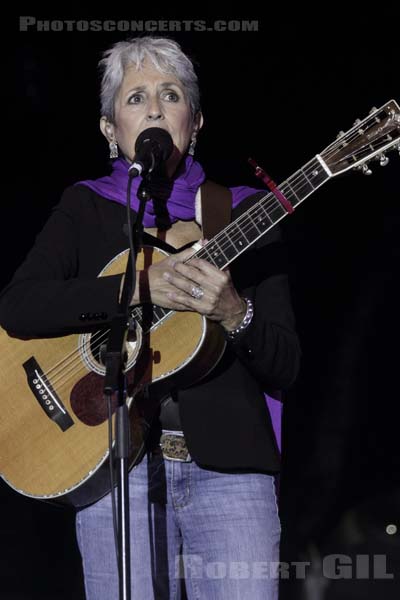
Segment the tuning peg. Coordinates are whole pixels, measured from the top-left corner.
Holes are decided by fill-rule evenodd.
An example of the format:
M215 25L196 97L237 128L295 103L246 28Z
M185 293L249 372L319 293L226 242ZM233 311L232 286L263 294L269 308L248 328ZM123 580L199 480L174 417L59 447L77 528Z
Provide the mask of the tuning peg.
M373 106L369 112L369 114L371 114L375 113L378 109L374 106L374 108Z
M361 166L361 170L363 174L368 176L371 175L372 175L372 171L369 167L367 163L366 163Z
M361 122L361 121L359 118L355 120L353 125L355 126L360 124Z
M378 156L379 162L382 167L387 165L389 161L389 158L383 153Z
M345 134L345 133L342 129L338 134L336 138L337 139L338 139L344 136Z

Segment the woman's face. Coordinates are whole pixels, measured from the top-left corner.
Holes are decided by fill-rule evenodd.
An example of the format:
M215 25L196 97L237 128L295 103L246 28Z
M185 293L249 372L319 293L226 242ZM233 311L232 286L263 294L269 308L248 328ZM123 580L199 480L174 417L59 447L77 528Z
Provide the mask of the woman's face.
M121 153L132 163L135 153L135 145L138 135L144 130L150 127L160 127L169 132L174 143L174 150L167 164L167 172L172 175L187 149L193 135L196 135L202 124L202 116L200 112L193 121L188 98L182 85L173 75L160 72L151 65L145 63L142 69L138 71L133 66L127 68L119 91L115 101L115 114L114 123L110 123L104 116L100 121L100 127L107 140L117 142Z

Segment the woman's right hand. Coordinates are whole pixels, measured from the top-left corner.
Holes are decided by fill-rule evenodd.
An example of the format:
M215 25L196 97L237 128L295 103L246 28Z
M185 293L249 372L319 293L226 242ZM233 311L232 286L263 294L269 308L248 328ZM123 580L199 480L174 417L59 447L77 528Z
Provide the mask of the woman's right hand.
M137 271L136 276L136 287L132 299L131 305L135 305L145 303L151 303L162 307L177 310L182 308L167 295L177 289L167 281L168 275L172 276L176 275L174 268L175 262L184 262L197 251L193 248L189 248L177 253L169 256L159 262L155 263L145 270Z

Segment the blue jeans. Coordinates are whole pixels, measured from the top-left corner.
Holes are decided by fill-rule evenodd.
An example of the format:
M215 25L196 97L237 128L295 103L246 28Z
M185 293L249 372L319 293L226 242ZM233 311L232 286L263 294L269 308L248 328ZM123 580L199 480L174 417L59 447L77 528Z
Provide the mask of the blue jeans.
M181 580L184 576L189 600L276 600L278 596L278 580L276 576L276 566L279 560L280 525L277 508L273 476L256 473L223 473L201 468L194 462L180 462L164 459L161 454L149 454L130 473L129 480L130 496L132 600L181 599ZM83 562L87 600L118 600L118 584L113 532L110 494L77 514L77 536Z

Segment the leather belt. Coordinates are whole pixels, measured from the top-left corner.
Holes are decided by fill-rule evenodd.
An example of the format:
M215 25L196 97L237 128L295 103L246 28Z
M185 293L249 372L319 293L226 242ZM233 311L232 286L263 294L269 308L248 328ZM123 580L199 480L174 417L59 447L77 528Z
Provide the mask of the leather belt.
M172 460L183 462L189 462L192 460L187 447L185 439L182 433L163 432L160 439L160 445L162 453L165 459Z

